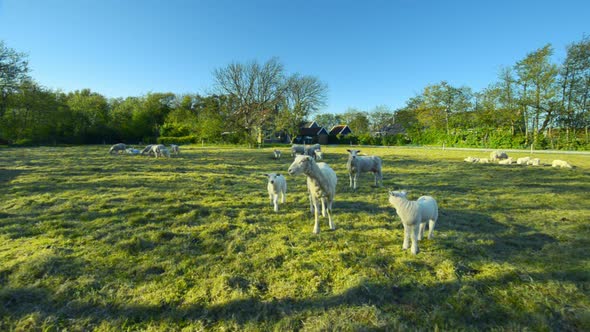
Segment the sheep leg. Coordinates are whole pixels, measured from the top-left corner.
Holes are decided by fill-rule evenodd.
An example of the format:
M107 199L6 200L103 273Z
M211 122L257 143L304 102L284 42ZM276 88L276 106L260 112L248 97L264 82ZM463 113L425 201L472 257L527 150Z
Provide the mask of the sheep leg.
M357 187L358 180L359 176L359 172L357 172L354 174L353 189L354 190L356 191Z
M314 199L314 213L315 221L313 233L315 234L319 234L320 233L319 220L319 208L318 203L316 199Z
M331 230L335 230L336 228L331 216L332 205L332 201L329 201L327 204L327 212L328 216L329 224Z
M310 208L310 213L314 213L314 204L313 199L311 193L309 194Z
M274 210L276 212L278 212L278 199L279 195L277 194L275 194L273 198Z
M284 192L281 192L282 202L283 203L287 202L286 201L286 192L282 191Z
M425 229L426 223L420 223L418 236L417 238L420 242L423 238L424 231Z
M409 241L410 237L409 232L409 228L410 226L405 225L407 224L403 224L404 228L404 239L403 243L402 250L405 250L409 248Z
M353 177L352 173L349 173L350 187L351 188L353 188Z
M325 198L321 198L322 215L322 217L326 217L326 204L325 200L326 200Z
M411 253L415 255L419 252L418 245L418 239L417 239L419 231L419 225L415 224L416 225L410 226L412 227L410 237L411 235L411 243L412 241L411 248Z
M430 219L429 222L429 231L428 238L429 240L433 238L434 236L434 229L436 222L436 220L434 219Z

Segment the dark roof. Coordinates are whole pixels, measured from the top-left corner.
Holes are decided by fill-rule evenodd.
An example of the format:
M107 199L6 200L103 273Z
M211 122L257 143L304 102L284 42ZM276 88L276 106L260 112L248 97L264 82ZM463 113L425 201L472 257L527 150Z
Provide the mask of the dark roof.
M335 126L331 129L329 134L332 135L344 134L348 134L352 133L351 129L346 125L339 125Z
M305 128L317 128L321 127L317 123L316 121L311 121L313 122L309 122L304 125Z
M312 128L300 128L300 133L299 131L300 136L316 136L322 134L323 134L327 135L328 133L326 129L322 127L316 127Z

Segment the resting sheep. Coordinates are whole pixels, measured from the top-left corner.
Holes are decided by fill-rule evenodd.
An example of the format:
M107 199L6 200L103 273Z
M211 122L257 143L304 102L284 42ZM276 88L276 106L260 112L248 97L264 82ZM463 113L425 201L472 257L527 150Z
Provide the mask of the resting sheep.
M292 145L291 150L291 156L294 157L297 155L304 154L305 152L305 147L302 145Z
M114 145L109 149L109 154L117 153L121 152L125 153L126 149L126 145L123 143L119 143Z
M274 211L278 213L278 206L279 194L281 197L281 203L285 203L287 187L286 178L280 174L270 173L266 175L268 179L267 187L269 198L271 202L274 206Z
M347 169L349 173L350 186L353 190L357 190L357 184L360 173L366 172L370 172L374 173L375 177L375 186L378 186L380 180L382 183L382 161L380 157L374 156L358 156L359 150L347 150L349 153L349 157L347 163Z
M517 159L517 164L520 165L527 165L529 160L532 158L528 157L522 157Z
M487 158L479 158L477 162L481 164L485 164L489 163L489 159Z
M479 161L479 158L469 156L465 158L464 161L467 162L471 163L475 163Z
M179 155L180 151L179 150L179 146L174 144L171 144L170 147L170 152L174 154L175 155Z
M552 165L552 167L568 168L572 168L572 167L567 161L559 160L553 160Z
M402 249L404 250L408 249L411 240L411 253L415 255L419 252L418 241L422 239L425 227L427 221L429 224L429 230L428 239L432 239L434 230L438 217L438 206L436 200L430 196L423 196L414 201L407 200L407 191L389 191L389 202L396 210L402 222L404 229L404 239Z
M274 150L273 153L274 159L279 160L281 156L281 151L279 150Z
M538 166L540 165L540 159L538 158L534 158L527 161L527 165Z
M335 226L333 222L331 214L337 182L337 177L335 172L324 162L316 163L312 157L305 155L297 155L288 170L289 175L304 174L307 176L307 187L309 192L310 204L310 208L314 213L315 221L313 233L317 234L320 232L318 211L321 201L322 215L328 217L330 229L334 230Z
M493 161L507 159L508 157L508 155L503 151L492 151L490 154L490 161L495 162Z
M499 161L498 164L503 165L511 165L513 160L512 160L511 156L510 158L504 159Z

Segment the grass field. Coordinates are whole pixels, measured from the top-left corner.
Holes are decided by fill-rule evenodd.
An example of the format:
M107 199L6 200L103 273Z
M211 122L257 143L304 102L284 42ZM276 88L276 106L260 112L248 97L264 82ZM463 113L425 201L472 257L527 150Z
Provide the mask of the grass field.
M184 146L180 156L168 159L107 155L108 146L0 149L0 330L44 331L71 330L123 331L128 330L306 330L520 330L590 331L590 157L579 155L538 155L545 164L559 158L570 161L576 169L468 164L461 162L466 155L484 157L488 153L398 148L360 148L364 153L380 155L384 161L384 187L372 188L372 175L362 175L358 192L348 191L345 147L326 147L325 160L335 169L339 180L333 214L337 229L330 232L326 219L322 219L320 235L313 235L304 176L288 176L287 202L275 214L267 197L265 172L286 172L291 160L284 147L282 161L273 161L270 149ZM388 201L388 188L407 188L411 200L428 193L438 199L440 214L434 240L422 240L417 257L401 249L403 229Z

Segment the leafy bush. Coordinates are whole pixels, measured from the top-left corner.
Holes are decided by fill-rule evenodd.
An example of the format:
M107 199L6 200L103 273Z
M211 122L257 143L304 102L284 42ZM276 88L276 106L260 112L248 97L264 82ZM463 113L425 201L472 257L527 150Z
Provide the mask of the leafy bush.
M197 137L192 135L191 136L173 137L160 137L157 139L157 143L160 144L193 144L198 142L199 141Z

